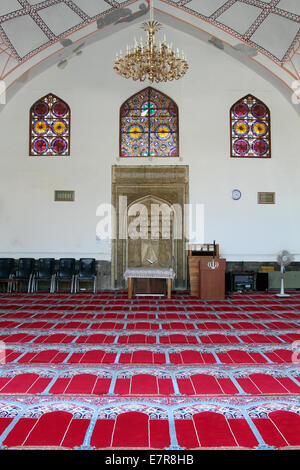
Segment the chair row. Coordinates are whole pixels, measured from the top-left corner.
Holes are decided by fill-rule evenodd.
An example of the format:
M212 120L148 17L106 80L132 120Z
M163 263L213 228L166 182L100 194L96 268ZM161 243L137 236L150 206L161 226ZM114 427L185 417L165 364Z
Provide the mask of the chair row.
M54 258L42 258L37 261L33 258L20 258L16 264L16 259L10 258L0 258L0 283L7 283L7 291L10 292L17 289L19 283L27 282L27 292L36 292L40 281L50 283L50 292L53 293L59 289L59 282L70 282L70 291L75 293L79 290L80 282L93 282L93 292L96 292L97 275L96 270L96 260L93 258L81 258L78 263L78 267L76 269L76 260L73 258L62 258L58 260L58 266L56 270L56 262Z

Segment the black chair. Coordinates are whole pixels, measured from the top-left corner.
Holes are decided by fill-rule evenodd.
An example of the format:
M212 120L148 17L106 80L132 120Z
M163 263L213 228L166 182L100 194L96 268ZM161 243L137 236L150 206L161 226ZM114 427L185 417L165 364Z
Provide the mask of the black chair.
M0 283L6 283L7 285L7 292L11 293L12 291L13 286L15 286L14 282L15 260L12 258L1 258L0 261Z
M20 258L18 262L17 272L16 270L15 278L17 281L22 283L23 281L27 282L27 292L29 293L31 290L31 285L34 272L35 259L31 258Z
M88 282L92 281L93 283L93 292L96 293L96 283L97 279L96 266L96 260L93 258L81 258L79 261L78 273L76 274L75 281L75 292L79 291L80 282L85 281L83 282Z
M32 292L36 292L37 290L39 281L50 281L50 293L53 293L55 288L55 259L53 258L42 258L38 260L38 266L36 271L33 276L32 281Z
M56 290L58 290L59 283L60 281L64 282L68 281L71 283L70 290L71 294L74 290L75 278L75 259L73 258L61 258L59 261L59 265L58 270L56 274Z

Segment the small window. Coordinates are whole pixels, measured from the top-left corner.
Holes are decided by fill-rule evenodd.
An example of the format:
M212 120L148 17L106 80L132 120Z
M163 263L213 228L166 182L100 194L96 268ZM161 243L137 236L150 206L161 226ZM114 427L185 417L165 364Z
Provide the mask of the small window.
M231 158L254 158L258 159L271 157L271 141L270 118L270 111L266 105L252 95L247 95L232 106L230 111L231 133Z
M30 109L30 145L29 156L66 156L70 155L70 107L62 100L53 94L49 94L36 102Z

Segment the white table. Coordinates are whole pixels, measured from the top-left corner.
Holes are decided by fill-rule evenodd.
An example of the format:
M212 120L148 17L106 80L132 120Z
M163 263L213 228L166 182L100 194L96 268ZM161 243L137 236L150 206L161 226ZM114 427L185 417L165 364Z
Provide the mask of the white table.
M131 299L133 290L133 279L166 279L167 281L167 292L168 298L171 298L172 281L175 277L175 271L171 268L145 268L128 268L124 274L124 278L128 280L128 298Z

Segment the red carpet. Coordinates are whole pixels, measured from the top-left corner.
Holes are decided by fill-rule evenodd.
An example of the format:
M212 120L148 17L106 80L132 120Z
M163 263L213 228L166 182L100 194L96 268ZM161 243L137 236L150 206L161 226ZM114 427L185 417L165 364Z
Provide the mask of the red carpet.
M153 298L128 300L125 293L76 294L0 294L0 340L3 347L0 374L0 445L2 449L42 448L89 449L117 448L136 449L219 449L226 448L249 449L291 449L300 448L300 360L300 294L295 292L288 298L278 298L273 293L234 294L224 301L204 302L185 293L174 295L171 300Z

